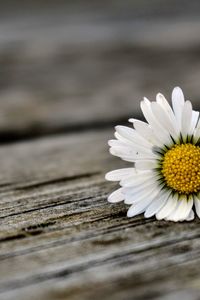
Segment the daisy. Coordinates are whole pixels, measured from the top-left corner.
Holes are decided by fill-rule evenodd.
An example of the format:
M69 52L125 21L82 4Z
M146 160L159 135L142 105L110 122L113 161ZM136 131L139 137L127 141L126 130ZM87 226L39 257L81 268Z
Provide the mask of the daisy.
M110 181L118 181L121 187L115 191L108 197L108 201L112 203L123 201L130 206L127 213L128 218L143 213L146 218L154 216L159 220L163 219L176 222L185 220L189 221L194 219L194 207L198 217L200 218L200 125L199 112L192 110L192 106L190 101L185 101L183 93L179 87L175 87L172 93L172 109L163 95L159 93L156 97L156 101L150 102L146 97L141 103L141 109L147 122L143 122L135 119L128 119L133 125L133 129L125 126L116 126L115 139L109 141L110 153L132 163L131 167L112 171L106 174L106 179Z

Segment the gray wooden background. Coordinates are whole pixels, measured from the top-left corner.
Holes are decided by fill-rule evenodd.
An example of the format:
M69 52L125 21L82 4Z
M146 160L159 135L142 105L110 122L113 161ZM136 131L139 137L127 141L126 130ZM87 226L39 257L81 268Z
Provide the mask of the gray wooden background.
M169 99L173 87L178 85L183 88L187 98L193 101L195 109L200 109L200 2L183 0L99 1L8 1L0 1L0 209L0 299L7 300L46 299L95 300L154 299L171 300L200 299L200 221L176 224L139 217L127 219L125 204L110 205L106 200L108 194L115 188L114 184L105 182L104 175L107 171L126 165L121 161L108 155L107 140L113 136L113 125L124 124L129 117L142 118L139 107L140 101L144 95L153 100L157 92L164 92Z

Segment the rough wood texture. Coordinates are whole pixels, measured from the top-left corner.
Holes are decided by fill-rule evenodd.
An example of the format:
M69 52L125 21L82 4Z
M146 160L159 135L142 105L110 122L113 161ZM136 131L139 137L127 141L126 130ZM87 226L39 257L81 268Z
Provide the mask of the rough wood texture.
M107 195L115 186L105 182L104 177L105 172L124 163L109 157L107 152L106 141L111 135L110 130L96 133L86 133L41 139L2 147L0 153L0 160L2 169L0 193L1 205L0 217L1 221L0 236L1 247L0 252L1 271L0 280L0 291L3 299L57 299L61 298L78 299L121 299L146 298L150 299L168 297L178 297L189 294L192 299L197 299L200 273L199 268L200 257L199 222L176 224L156 221L152 218L145 220L142 216L130 219L126 218L126 209L123 204L115 205L107 204L106 199Z
M115 188L115 184L105 182L104 173L127 164L108 155L107 140L114 135L110 125L122 122L130 116L139 116L139 101L143 95L154 97L158 89L169 94L173 86L179 84L184 88L198 110L199 106L199 34L200 24L198 16L199 1L174 0L164 1L134 1L84 1L49 1L42 4L33 0L18 7L17 1L8 1L0 6L0 138L2 143L0 150L0 299L7 300L67 299L74 300L118 300L147 299L174 300L199 299L200 289L200 243L199 220L177 224L157 221L153 218L145 219L141 216L129 219L125 216L127 209L124 204L111 205L106 200L109 193Z

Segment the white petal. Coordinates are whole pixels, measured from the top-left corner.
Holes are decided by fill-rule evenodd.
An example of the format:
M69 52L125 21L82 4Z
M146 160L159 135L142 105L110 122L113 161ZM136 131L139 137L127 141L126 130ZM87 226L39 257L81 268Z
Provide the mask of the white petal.
M151 217L157 213L165 204L171 192L172 191L166 191L162 192L162 191L157 195L156 199L154 199L147 209L145 213L145 217L147 218Z
M168 115L171 120L174 124L176 128L181 129L179 127L173 111L171 107L165 97L160 93L158 95L157 93L156 99L157 103L161 106Z
M193 135L194 133L195 128L197 124L199 116L199 112L198 111L194 111L193 109L192 114L192 118L191 125L189 133L189 135Z
M105 176L105 179L109 181L119 181L130 176L133 173L135 173L135 168L122 168L124 169L119 169L112 171L108 172Z
M197 123L196 128L200 128L200 118L199 118Z
M116 134L114 134L117 139L122 142L126 144L128 145L126 146L132 147L135 151L146 154L150 154L154 153L152 151L152 146L150 143L148 147L145 146L145 147L134 142L125 138L126 137L122 136L117 132L114 133Z
M125 157L128 158L128 161L133 161L133 162L137 160L144 159L146 160L151 159L149 160L157 158L157 155L152 152L153 153L146 153L140 152L130 147L126 146L114 146L110 148L109 151L112 155L117 156L123 158Z
M140 121L138 120L134 120L133 124L135 129L138 133L139 134L144 138L150 143L153 145L162 146L162 143L157 139L149 125L145 122Z
M193 206L193 197L191 196L190 195L189 199L186 200L186 205L184 209L182 207L181 213L179 215L178 221L181 220L179 221L183 221L187 219L190 214L191 211Z
M194 131L194 143L196 143L200 138L200 117L198 121L198 122Z
M108 202L113 203L115 203L120 202L124 200L124 194L122 192L122 188L119 188L119 189L110 194L108 198Z
M151 144L136 132L137 131L133 129L125 126L116 126L115 128L118 134L131 141L135 144L135 143L143 147L151 148L152 146Z
M163 219L169 216L175 209L177 205L178 197L178 195L176 194L174 195L169 196L169 197L166 203L156 215L156 218L159 220Z
M141 192L133 193L125 193L125 203L128 204L136 204L140 202L140 203L147 200L145 199L153 199L158 194L162 187L163 186L159 186L155 183L147 188L139 191Z
M129 189L128 189L125 187L123 187L123 193L125 194L125 198L128 199L128 198L134 200L132 199L136 199L137 202L138 196L139 198L141 194L142 195L147 192L150 191L154 190L159 184L154 180L150 180L152 181L142 183L134 187L129 187Z
M143 160L139 161L136 161L135 164L135 168L139 170L150 170L154 169L158 167L158 163L154 160Z
M109 146L112 147L116 146L117 148L118 146L125 147L131 147L133 146L119 140L113 139L111 140L109 140L108 143Z
M148 195L146 194L143 195L143 199L142 197L138 202L133 204L129 209L127 213L128 218L129 217L132 217L141 213L145 211L148 206L153 200L158 193L159 193L160 189L159 189L155 187L154 191L150 192Z
M115 146L113 148L112 146L109 150L112 155L121 157L122 156L130 156L134 158L134 159L138 157L138 152L129 147Z
M127 120L131 123L134 123L135 121L139 121L138 120L134 118L130 118Z
M177 210L181 204L181 201L178 199L175 209L164 219L170 221L175 221L174 218L174 216Z
M172 121L167 113L158 103L154 102L151 104L152 110L152 111L154 115L157 120L161 125L162 126L170 133L172 137L176 140L179 138L179 131L175 122Z
M186 221L192 221L193 220L195 215L194 216L194 212L191 208L191 210L187 218L186 217Z
M128 178L124 178L120 181L120 185L124 186L125 187L133 187L150 180L153 178L155 178L155 176L150 170L149 172L145 171L137 171L137 169L134 175L134 173L129 176Z
M184 143L185 142L190 131L189 131L191 126L192 114L192 106L190 101L186 101L183 107L181 122L181 132L183 139Z
M184 99L184 95L182 91L179 87L175 87L173 90L172 95L172 104L175 116L178 124L179 124L179 128L181 128L181 119L183 106L185 101Z
M141 108L145 118L150 125L152 129L154 134L158 139L158 140L162 142L162 144L169 144L172 142L169 134L166 130L166 129L161 126L157 121L154 116L151 109L151 103L147 100L149 99L144 98L144 101L141 102Z
M200 126L196 128L194 132L194 136L193 141L194 139L194 144L198 142L200 138Z
M175 222L180 221L181 221L185 220L188 216L192 208L193 204L193 199L191 196L188 201L186 196L180 196L177 206L175 210L167 219Z
M116 131L114 134L114 135L116 139L125 144L129 146L133 146L134 144L134 142L129 140L126 138L125 138L117 133Z
M200 199L199 198L195 196L194 198L196 198L194 200L196 213L199 218L200 218Z
M111 147L115 147L120 148L127 149L127 151L133 151L135 153L140 152L141 152L142 155L144 153L150 155L152 157L156 157L156 155L152 152L153 144L151 147L147 147L147 148L136 144L132 142L128 143L129 142L122 141L118 139L112 139L108 141L108 145ZM141 153L137 153L139 154ZM149 149L150 148L152 149Z

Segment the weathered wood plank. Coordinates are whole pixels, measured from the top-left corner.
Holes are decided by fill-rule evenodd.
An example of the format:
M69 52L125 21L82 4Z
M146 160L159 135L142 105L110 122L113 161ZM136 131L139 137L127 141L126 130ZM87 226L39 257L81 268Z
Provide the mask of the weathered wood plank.
M91 127L98 127L112 123L119 119L123 120L132 114L139 115L139 103L144 95L153 98L158 91L165 92L168 97L174 85L181 85L190 99L194 100L194 104L199 107L199 34L200 24L199 19L195 17L196 9L199 5L176 0L172 6L164 5L163 1L154 1L151 5L138 1L128 4L123 1L118 1L111 6L105 2L86 5L80 1L78 5L74 6L62 1L61 5L51 3L48 8L32 4L33 9L16 9L4 8L5 4L0 5L0 59L0 135L1 141L22 137L28 137L48 133L66 131ZM179 18L174 14L174 10L179 14Z
M1 203L0 219L1 223L0 232L0 264L1 268L0 281L0 292L3 299L57 299L61 298L68 299L132 299L133 295L138 299L162 299L190 295L192 299L197 299L200 276L199 268L200 256L200 248L199 221L177 224L162 221L158 222L153 218L146 220L141 216L129 220L126 216L126 209L123 204L115 205L108 204L106 200L107 194L114 188L114 184L106 183L104 179L104 174L107 170L126 164L108 156L106 142L113 132L106 130L97 133L93 132L76 135L65 135L0 147L0 161L2 166L0 194Z

